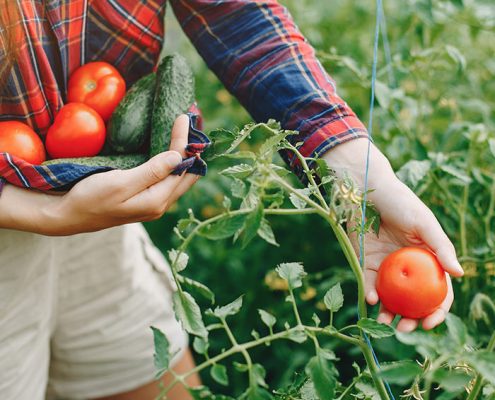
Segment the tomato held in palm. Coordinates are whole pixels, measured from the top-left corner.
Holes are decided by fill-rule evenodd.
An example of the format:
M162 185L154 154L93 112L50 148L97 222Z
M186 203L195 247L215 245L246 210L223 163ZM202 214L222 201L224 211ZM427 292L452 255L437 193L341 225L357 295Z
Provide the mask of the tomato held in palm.
M67 92L68 102L76 102L83 103L94 109L106 121L108 121L112 113L124 96L126 91L126 85L125 81L119 72L112 65L105 62L91 62L80 67L72 74L69 80Z
M46 139L46 148L49 154L53 158L90 157L98 154L103 147L106 135L106 130L104 121L96 111L84 104L80 103L70 103L61 108L57 115L53 124L48 131Z
M12 155L20 158L34 165L38 165L45 161L46 157L44 146L39 136L26 124L16 121L6 121L4 122L0 122L0 152L6 152Z
M437 309L446 297L448 289L445 272L434 254L428 250L412 247L405 247L388 255L381 264L377 275L376 287L380 300L385 308L391 312L409 318L418 319L428 316Z

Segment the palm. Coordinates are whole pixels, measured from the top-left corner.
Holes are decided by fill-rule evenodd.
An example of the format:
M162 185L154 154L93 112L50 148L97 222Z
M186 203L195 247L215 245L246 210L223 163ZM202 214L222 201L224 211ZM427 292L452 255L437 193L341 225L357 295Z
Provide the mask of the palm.
M383 207L386 211L381 213L382 218L378 236L373 233L366 233L364 240L365 257L364 270L366 299L369 304L374 305L379 301L375 287L377 272L383 259L389 254L403 247L410 246L427 248L434 251L434 246L427 246L424 228L430 216L426 208L412 193L406 191L401 194L405 197L401 203L400 198L395 198L395 206ZM428 330L443 322L453 300L453 293L450 278L447 273L449 290L446 298L439 309L423 320L423 327ZM412 331L418 326L419 321L414 319L402 318L397 325L397 329L403 331ZM394 314L380 306L378 321L390 324L394 318ZM359 254L359 244L356 235L350 236L357 254ZM410 207L409 212L404 212L404 208L397 206L406 202L413 203L414 207ZM445 269L445 263L442 263Z

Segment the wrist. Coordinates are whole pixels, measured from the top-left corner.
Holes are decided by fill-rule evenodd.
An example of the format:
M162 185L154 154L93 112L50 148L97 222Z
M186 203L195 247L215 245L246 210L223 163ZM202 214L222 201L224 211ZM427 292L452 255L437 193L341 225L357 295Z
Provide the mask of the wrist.
M21 188L9 184L5 184L0 199L0 228L10 229L24 231L46 235L56 235L57 228L55 223L56 217L49 211L59 200L59 196L52 195L27 189Z
M368 190L375 190L401 184L393 170L389 161L377 147L366 138L359 138L343 143L333 148L323 155L323 158L338 177L348 176L352 179L360 190L364 190L364 185L366 177L366 168L368 164ZM369 147L369 160L367 160L368 145ZM368 196L372 201L373 192Z

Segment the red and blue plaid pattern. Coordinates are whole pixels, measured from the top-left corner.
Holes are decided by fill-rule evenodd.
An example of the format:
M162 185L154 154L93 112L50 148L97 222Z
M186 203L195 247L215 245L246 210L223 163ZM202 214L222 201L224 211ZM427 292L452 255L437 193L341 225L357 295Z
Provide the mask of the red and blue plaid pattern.
M339 143L358 137L367 136L366 129L350 108L336 93L335 85L316 58L313 49L298 30L287 10L274 0L257 1L249 0L214 1L210 0L170 0L175 14L184 30L208 65L258 122L272 118L278 120L285 129L298 130L300 134L293 138L294 142L303 142L300 150L306 157L317 157ZM129 85L154 68L162 46L165 0L52 0L48 2L21 0L24 33L19 50L19 60L9 77L6 85L0 89L0 120L19 120L28 123L43 137L58 111L66 101L66 85L69 76L74 69L87 62L97 60L109 62L121 72ZM43 177L35 176L33 167L22 163L13 163L5 156L0 158L0 174L14 184L41 189L55 188L59 179L56 171ZM282 156L299 173L297 159L287 152ZM18 169L27 181L7 178L17 176ZM0 41L0 63L2 57Z

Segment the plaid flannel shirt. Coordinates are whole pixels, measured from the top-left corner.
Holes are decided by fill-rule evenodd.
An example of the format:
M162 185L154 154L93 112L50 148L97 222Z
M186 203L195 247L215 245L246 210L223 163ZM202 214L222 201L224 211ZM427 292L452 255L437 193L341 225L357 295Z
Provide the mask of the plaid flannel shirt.
M297 28L287 10L275 0L228 0L224 1L202 0L169 0L182 27L200 54L230 92L234 94L257 122L272 118L281 122L283 128L300 131L291 140L303 143L300 150L305 157L317 157L339 143L358 137L367 136L366 129L350 108L336 93L335 84L315 57L314 51ZM5 84L0 90L0 120L19 120L27 123L43 137L58 111L65 103L68 77L80 65L96 60L109 62L121 72L129 86L154 68L161 50L164 36L163 22L166 4L166 0L21 0L23 20L18 60ZM45 190L70 185L59 170L33 166L0 152L0 176L13 184ZM299 173L296 158L287 152L281 155ZM4 56L0 41L0 63Z

